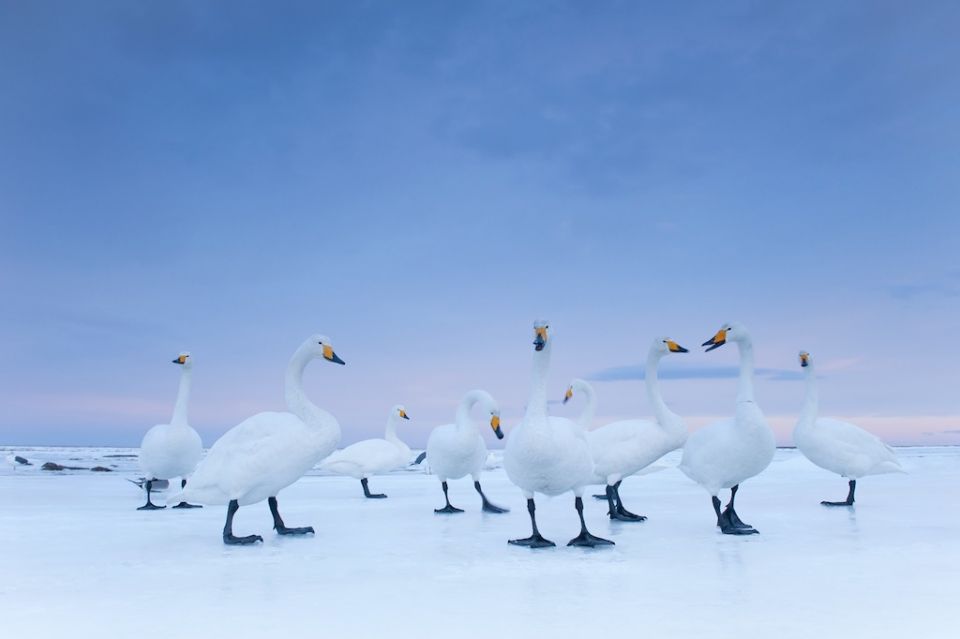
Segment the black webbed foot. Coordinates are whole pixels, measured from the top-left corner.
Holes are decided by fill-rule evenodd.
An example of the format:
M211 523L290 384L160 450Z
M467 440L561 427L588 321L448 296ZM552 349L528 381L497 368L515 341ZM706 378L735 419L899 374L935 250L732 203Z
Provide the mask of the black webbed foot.
M641 522L647 519L645 516L636 515L625 510L615 510L612 512L607 512L611 520L630 522Z
M605 494L595 494L594 493L593 498L599 500L607 500L607 495Z
M228 545L248 545L263 541L262 537L258 535L251 535L240 537L235 536L232 534L223 534L223 542Z
M198 505L190 504L186 502L181 502L178 504L171 507L174 509L185 509L202 508L202 505Z
M488 501L484 501L482 508L483 512L494 513L500 514L501 513L506 513L510 512L509 509L497 506Z
M370 499L380 499L387 498L387 495L382 493L372 493L364 496L367 498Z
M723 534L736 535L760 534L758 530L740 521L737 516L735 523L733 519L736 515L730 508L726 508L721 515L717 523Z
M828 501L820 501L821 505L830 506L852 506L854 505L852 501Z
M538 533L526 538L509 540L508 544L532 548L538 548L555 547L555 543L543 537Z
M149 502L142 506L136 509L142 511L157 510L164 509L167 507L165 506L161 506L151 503L153 502Z
M449 504L444 507L433 511L437 514L448 514L461 513L465 511L455 507Z
M314 528L310 526L302 527L294 527L292 528L284 526L275 527L275 529L279 535L296 535L315 534Z
M584 529L578 536L568 542L567 546L594 547L611 545L615 545L613 541L612 541L595 536Z

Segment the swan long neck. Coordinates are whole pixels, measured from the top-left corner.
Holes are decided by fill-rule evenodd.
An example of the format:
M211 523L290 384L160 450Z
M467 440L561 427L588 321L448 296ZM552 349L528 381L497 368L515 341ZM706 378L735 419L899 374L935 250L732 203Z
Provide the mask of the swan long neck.
M664 355L656 347L652 347L648 355L645 374L645 384L647 397L659 425L664 428L668 428L680 422L679 417L668 408L661 395L658 376L659 363Z
M385 439L392 443L399 443L402 441L398 438L396 427L398 418L395 414L391 414L387 421L385 432Z
M738 387L737 402L754 402L753 382L754 372L754 363L753 346L750 338L743 338L738 344L740 359L740 366Z
M322 422L333 425L337 428L336 422L329 413L319 408L308 399L303 388L302 380L303 372L307 365L315 356L307 349L302 347L295 352L288 365L285 378L285 398L288 410L310 426L320 426Z
M595 416L597 404L597 399L595 391L592 385L588 384L579 385L578 390L585 396L585 405L577 422L585 429L589 429L593 422Z
M476 423L471 419L470 415L473 408L478 402L484 401L488 401L489 395L483 391L476 390L467 393L461 401L458 407L455 421L458 429L463 432L475 432L479 433Z
M551 341L549 338L541 351L534 351L530 396L526 408L526 417L544 417L548 416L547 405L547 375L550 361Z
M171 420L171 424L188 424L188 405L191 385L192 369L187 367L183 367L181 373L179 384L177 397L174 408L173 414Z
M816 374L812 363L808 363L804 370L806 390L804 402L801 411L799 421L802 424L807 424L812 425L816 420L818 414L819 404L818 392L816 380Z

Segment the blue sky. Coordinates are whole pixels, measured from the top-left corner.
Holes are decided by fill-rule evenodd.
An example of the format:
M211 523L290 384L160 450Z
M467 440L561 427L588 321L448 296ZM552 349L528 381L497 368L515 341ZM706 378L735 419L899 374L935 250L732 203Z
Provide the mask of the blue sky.
M0 327L6 336L0 373L1 442L136 445L147 427L170 417L179 371L168 362L183 348L196 356L191 418L208 445L227 428L256 411L282 408L282 374L292 350L311 332L330 334L347 367L313 364L305 379L312 398L340 418L346 443L381 431L390 405L407 404L410 444L422 444L431 426L451 419L460 396L483 386L502 402L505 426L519 419L527 393L532 320L548 317L556 337L551 384L559 400L570 376L596 378L600 420L650 414L636 372L654 335L670 335L693 352L664 361L666 399L694 428L733 411L735 350L704 354L696 347L726 321L741 320L753 331L760 368L756 396L785 444L804 393L793 372L799 348L814 352L821 369L821 406L900 443L960 443L960 346L956 337L960 309L959 44L957 3L844 2L778 6L759 2L648 3L118 2L0 2Z

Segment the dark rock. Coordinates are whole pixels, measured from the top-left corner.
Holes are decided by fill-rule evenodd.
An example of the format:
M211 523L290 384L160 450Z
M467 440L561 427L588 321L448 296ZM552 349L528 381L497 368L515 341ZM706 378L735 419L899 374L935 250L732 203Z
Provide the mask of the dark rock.
M15 456L14 459L18 464L30 466L34 465L26 459L20 456Z
M93 472L113 472L112 469L102 466L96 466L90 469Z
M135 458L139 456L135 454L134 454L107 454L103 457L110 458Z
M83 467L65 466L52 462L45 462L41 467L42 470L52 471L75 470L86 470L88 469Z

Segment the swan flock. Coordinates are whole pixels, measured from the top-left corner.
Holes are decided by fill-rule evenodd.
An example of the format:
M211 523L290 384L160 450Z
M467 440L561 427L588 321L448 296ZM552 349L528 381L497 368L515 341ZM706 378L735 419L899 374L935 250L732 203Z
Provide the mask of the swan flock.
M625 419L594 427L598 396L590 382L575 378L567 388L562 403L581 396L585 403L576 421L548 414L548 377L555 336L547 321L536 321L532 332L532 367L525 412L519 422L505 434L497 401L483 389L470 390L460 401L452 423L434 427L429 435L425 453L415 460L401 437L413 423L402 403L389 409L383 438L363 440L336 451L342 432L336 417L310 401L301 382L305 368L314 360L343 365L329 338L318 333L303 341L290 359L284 378L285 412L258 412L222 434L204 456L200 435L189 425L187 413L194 359L185 351L172 361L180 367L180 382L171 423L153 426L142 439L140 459L147 502L137 510L162 510L150 497L156 482L180 478L179 489L167 496L166 503L182 509L213 505L227 506L222 538L227 545L247 545L264 541L260 535L235 536L232 523L239 507L267 501L277 535L314 535L314 527L287 527L279 511L278 493L312 469L359 480L364 498L378 500L388 496L370 491L372 477L426 461L441 487L445 504L434 511L438 516L464 513L450 502L447 482L470 476L484 513L503 514L510 510L493 503L482 490L481 477L489 453L481 432L488 427L497 439L507 438L502 462L507 476L524 496L531 534L508 542L533 549L556 546L537 528L536 497L571 494L580 532L566 545L594 548L615 544L588 531L584 514L583 494L590 486L601 486L609 519L620 522L643 522L647 517L627 510L619 493L623 480L669 468L658 460L674 450L683 450L679 470L707 492L720 534L755 535L758 529L740 519L734 504L740 485L763 472L772 461L777 444L753 393L754 355L752 338L742 323L726 323L702 345L707 353L730 343L738 347L739 373L733 415L689 434L684 419L670 409L661 393L658 374L661 358L690 352L670 337L656 337L648 348L644 381L646 399L654 415L649 419ZM903 472L893 449L872 434L848 422L819 416L817 381L812 355L805 351L798 357L807 390L793 435L797 448L813 463L848 480L849 491L845 500L820 502L825 505L853 507L856 481L868 475ZM720 492L730 490L729 501L723 507Z

